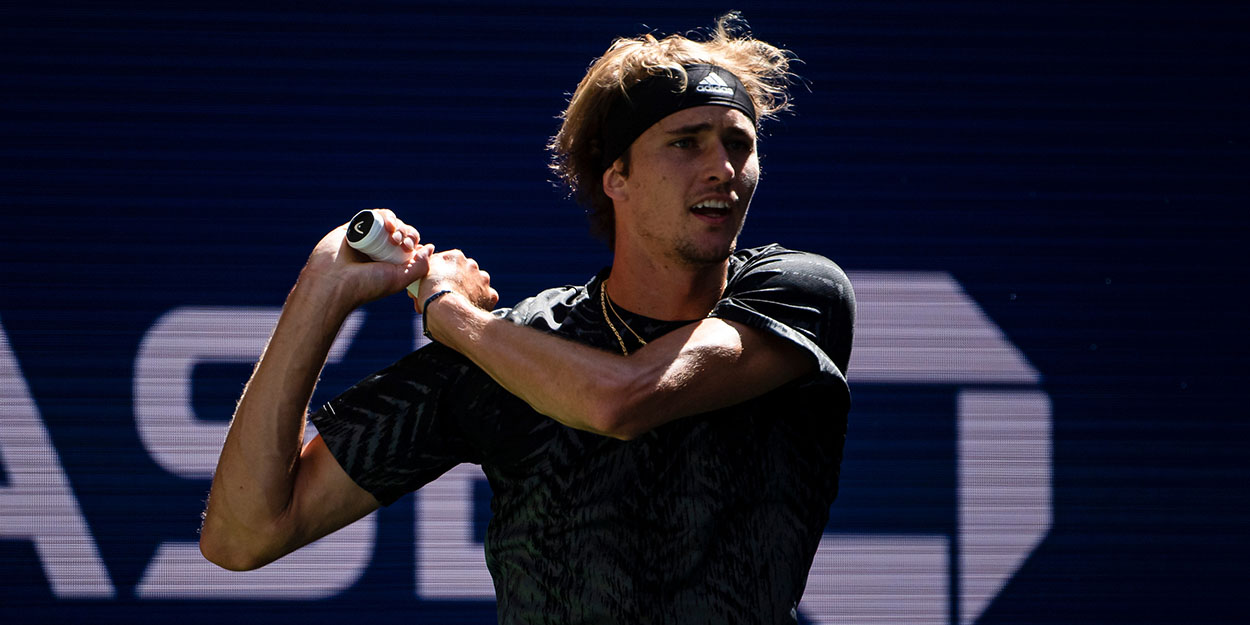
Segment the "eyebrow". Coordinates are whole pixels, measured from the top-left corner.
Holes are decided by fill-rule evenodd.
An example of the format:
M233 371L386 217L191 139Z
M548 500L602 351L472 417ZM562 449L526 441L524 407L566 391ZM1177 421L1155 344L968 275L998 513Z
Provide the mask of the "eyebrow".
M712 123L702 122L663 131L669 135L680 135L697 134L701 132L712 130L713 128ZM728 130L746 137L751 137L750 133L743 129L732 125Z
M709 123L704 122L680 127L664 131L668 134L676 135L677 134L694 134L711 129L712 125Z

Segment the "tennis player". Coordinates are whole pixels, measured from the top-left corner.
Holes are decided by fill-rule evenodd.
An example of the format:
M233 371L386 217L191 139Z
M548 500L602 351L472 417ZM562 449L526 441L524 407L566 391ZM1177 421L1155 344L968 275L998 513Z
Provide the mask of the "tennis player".
M854 296L845 274L827 258L774 245L737 251L736 242L761 175L756 139L760 123L787 107L788 57L784 51L750 37L732 13L700 40L679 36L618 39L581 79L551 145L553 164L613 251L613 263L583 285L552 288L501 310L487 273L459 251L435 253L412 227L387 214L386 229L414 259L406 265L368 262L345 244L343 226L328 234L312 252L237 408L214 480L200 540L205 557L229 569L257 568L414 491L463 461L480 464L492 485L492 515L485 546L501 623L792 623L837 489L849 400L846 379L854 317ZM300 449L310 395L334 336L350 311L364 303L396 292L424 277L415 303L434 342L356 384L310 415L321 435Z

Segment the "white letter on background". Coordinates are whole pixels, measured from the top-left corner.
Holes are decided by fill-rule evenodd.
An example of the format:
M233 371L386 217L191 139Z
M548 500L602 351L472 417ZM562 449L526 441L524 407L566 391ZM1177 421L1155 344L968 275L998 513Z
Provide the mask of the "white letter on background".
M157 321L143 339L136 357L134 391L136 424L148 453L168 471L188 479L211 479L228 426L224 421L199 421L192 408L192 374L196 363L251 363L258 360L281 311L274 309L238 308L187 308L172 309ZM145 598L289 599L325 598L344 590L361 577L371 558L376 530L376 514L372 514L257 571L229 572L204 560L195 541L174 541L162 543L135 590L137 596ZM364 316L359 311L349 316L328 355L328 363L341 361ZM186 519L189 527L199 523L195 517Z
M41 417L27 387L2 325L0 325L0 416L0 461L8 478L8 487L0 487L0 538L18 538L32 541L54 595L60 598L112 598L115 591Z

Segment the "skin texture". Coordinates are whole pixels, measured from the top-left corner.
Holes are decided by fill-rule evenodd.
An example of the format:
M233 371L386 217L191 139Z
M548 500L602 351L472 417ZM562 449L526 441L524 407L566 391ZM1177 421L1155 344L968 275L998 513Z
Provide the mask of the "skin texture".
M369 262L344 244L344 226L328 234L315 249L287 301L275 332L238 406L215 475L200 542L204 557L228 569L254 569L365 515L379 504L344 473L319 438L300 450L306 407L332 340L349 312L362 304L395 292L424 277L415 307L440 290L452 290L424 311L426 326L439 341L461 352L534 409L568 426L627 440L672 420L734 404L767 392L813 369L815 364L782 339L732 322L706 317L724 290L729 260L760 176L753 124L740 111L705 105L673 113L642 134L631 147L630 171L619 161L604 173L604 190L613 201L617 220L613 267L606 288L617 307L663 320L700 319L655 340L628 356L596 349L495 318L487 312L499 300L487 272L458 250L434 254L431 246L421 246L418 232L388 214L387 229L417 257L405 267ZM696 211L691 208L707 200L728 202L728 211Z

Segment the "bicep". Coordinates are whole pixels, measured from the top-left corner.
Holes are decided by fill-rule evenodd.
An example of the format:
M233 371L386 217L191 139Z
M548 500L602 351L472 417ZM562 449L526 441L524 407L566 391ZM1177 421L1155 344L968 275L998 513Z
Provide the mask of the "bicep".
M804 351L781 337L737 322L710 318L697 323L674 368L673 376L684 378L683 385L688 400L698 404L692 408L706 406L713 409L736 404L777 388L814 368L814 362Z
M786 339L741 323L715 318L709 318L682 328L655 340L637 353L639 371L635 387L627 393L624 402L633 414L622 419L644 431L674 419L727 407L756 397L783 385L815 369L816 364L809 354Z
M355 483L335 459L319 434L303 448L301 453L290 506L287 512L287 521L292 529L291 538L292 542L286 550L288 552L310 543L358 520L379 507L378 501L368 492Z

